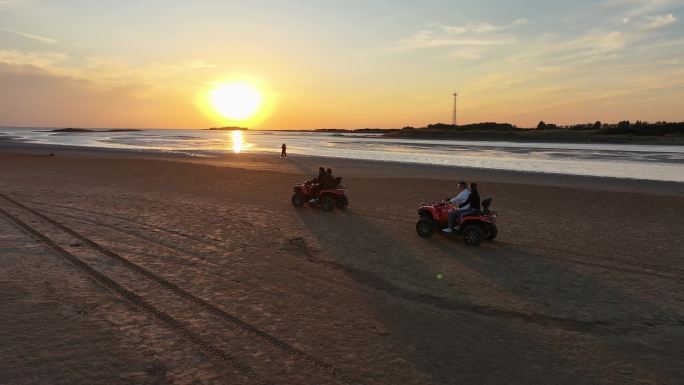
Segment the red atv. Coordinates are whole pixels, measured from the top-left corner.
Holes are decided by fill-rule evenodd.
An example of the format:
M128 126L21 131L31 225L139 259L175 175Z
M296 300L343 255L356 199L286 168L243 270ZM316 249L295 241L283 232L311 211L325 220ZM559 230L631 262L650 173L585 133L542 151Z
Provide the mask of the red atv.
M496 213L488 208L493 200L489 198L482 201L482 210L474 211L463 216L457 224L458 225L450 235L461 236L468 245L479 246L483 240L493 240L497 237ZM420 218L416 224L416 231L422 237L431 237L436 230L441 230L447 227L448 221L448 211L456 208L450 202L445 201L430 203L423 203L418 210L418 214Z
M317 186L311 179L301 184L298 184L293 187L294 193L291 199L292 204L296 207L301 207L307 203L320 205L323 210L330 211L337 207L341 209L346 208L349 202L345 194L346 192L346 187L339 185L333 188L325 189L318 191L314 188ZM337 182L339 183L339 178Z

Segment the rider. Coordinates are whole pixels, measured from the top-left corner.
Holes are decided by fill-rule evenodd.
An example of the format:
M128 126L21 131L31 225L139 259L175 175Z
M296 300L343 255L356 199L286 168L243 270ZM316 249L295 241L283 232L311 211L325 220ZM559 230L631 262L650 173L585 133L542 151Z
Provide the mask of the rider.
M327 168L326 171L326 175L325 179L324 188L328 189L329 188L331 189L336 187L335 178L333 175L331 168Z
M466 181L459 181L457 188L457 196L447 200L457 208L448 211L448 226L442 231L449 233L453 231L454 223L454 219L458 218L460 210L465 210L470 208L470 204L469 200L471 192L467 187ZM479 203L479 197L478 200Z
M459 214L461 217L470 213L474 212L478 212L480 209L480 197L477 186L477 183L471 182L469 187L470 193L467 200L461 205L465 206L468 205L468 209L465 209L459 206Z
M313 183L321 184L321 183L325 178L326 173L325 168L321 166L320 168L319 166L319 172L317 177L312 180Z
M314 195L310 201L314 201L317 197L319 192L324 188L324 184L327 178L327 175L324 167L320 166L322 167L319 167L319 172L318 176L310 181L311 185L311 189L314 194Z

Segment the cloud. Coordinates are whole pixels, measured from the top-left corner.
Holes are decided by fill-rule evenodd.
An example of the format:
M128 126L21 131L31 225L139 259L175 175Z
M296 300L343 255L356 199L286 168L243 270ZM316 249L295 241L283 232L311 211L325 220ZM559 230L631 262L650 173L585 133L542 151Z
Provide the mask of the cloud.
M18 75L39 73L58 78L69 79L73 81L87 83L89 87L101 90L127 89L138 97L146 97L156 95L165 95L182 89L186 89L194 84L198 72L208 71L218 66L201 60L186 61L175 63L149 63L145 65L135 66L120 58L110 57L71 57L67 54L56 52L25 52L14 50L0 49L0 65L4 65L6 69Z
M577 50L593 54L606 53L617 51L625 47L627 43L627 37L624 32L616 31L611 31L607 32L600 32L589 34L580 38L561 44L559 48L570 50Z
M530 66L527 68L551 68L561 66L576 66L599 62L614 57L622 52L635 37L630 34L619 31L609 31L596 30L587 32L583 36L560 39L544 40L533 49L528 49L515 54L507 59L509 65L524 66Z
M55 44L58 42L57 41L51 38L41 36L27 33L7 28L1 27L0 26L0 31L2 31L20 36L37 41L49 44Z
M457 38L431 37L420 36L402 41L401 44L404 49L416 49L446 46L485 46L508 45L515 44L518 40L513 37L507 37L499 39L488 39L466 38Z
M208 63L204 61L200 60L195 60L182 66L183 68L192 69L207 69L216 68L217 66L218 65Z
M35 0L0 0L0 7L2 7L6 9L13 8L18 8L22 6L29 5Z
M139 98L139 85L135 84L113 88L97 88L92 82L70 77L65 77L37 70L17 72L17 68L11 65L0 63L0 83L2 87L0 94L0 122L7 125L49 127L53 126L72 127L193 127L203 121L192 103L176 94L167 92L157 95L153 98Z
M481 22L475 23L470 23L464 26L443 26L444 30L449 33L460 34L466 33L470 32L478 34L483 34L495 32L510 29L514 27L526 24L530 22L524 18L519 18L508 24L499 26Z
M447 56L458 59L476 60L481 58L483 53L485 49L481 47L464 47L451 52Z
M528 19L520 18L508 24L502 25L494 25L490 23L479 22L469 23L465 25L457 26L444 25L438 24L430 29L426 29L418 31L408 38L402 39L395 43L392 50L397 51L413 50L436 47L459 46L490 46L509 45L516 44L517 40L516 36L508 34L500 34L499 32L511 29L528 23Z
M50 52L46 53L36 53L32 52L28 53L22 52L15 50L10 50L0 49L0 63L18 67L30 67L50 72L61 72L60 69L70 59L68 55L61 53Z
M632 21L643 18L645 16L672 10L684 5L684 0L608 0L594 6L602 12L608 12L616 17L612 19L620 24L626 24Z
M646 19L646 23L642 25L642 28L649 29L656 29L664 27L674 23L679 19L671 13L670 14L649 16L644 19Z

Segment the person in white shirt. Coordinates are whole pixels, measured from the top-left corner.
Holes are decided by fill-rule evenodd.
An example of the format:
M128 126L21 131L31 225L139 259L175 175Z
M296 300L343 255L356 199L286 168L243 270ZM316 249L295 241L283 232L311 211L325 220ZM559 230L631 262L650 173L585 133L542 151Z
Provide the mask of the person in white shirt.
M467 204L461 207L462 204L467 201L471 193L467 186L466 182L462 181L458 183L457 190L457 195L448 200L456 207L448 212L448 225L443 231L447 233L451 233L453 231L454 221L458 216L458 211L461 210L469 209L471 205Z

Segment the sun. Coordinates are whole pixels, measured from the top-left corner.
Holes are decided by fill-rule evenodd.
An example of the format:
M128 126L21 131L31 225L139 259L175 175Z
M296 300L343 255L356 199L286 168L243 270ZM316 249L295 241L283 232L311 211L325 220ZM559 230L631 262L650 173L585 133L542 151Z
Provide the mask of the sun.
M216 85L209 93L209 101L214 111L223 118L235 121L243 121L251 118L258 113L262 106L264 99L260 91L249 83L243 82L230 82Z

